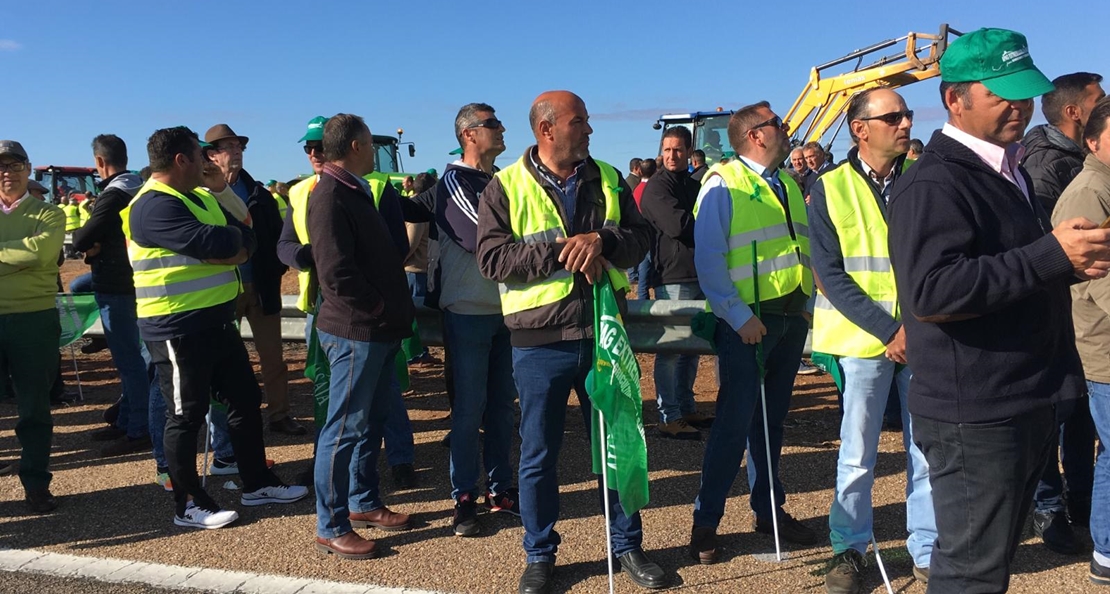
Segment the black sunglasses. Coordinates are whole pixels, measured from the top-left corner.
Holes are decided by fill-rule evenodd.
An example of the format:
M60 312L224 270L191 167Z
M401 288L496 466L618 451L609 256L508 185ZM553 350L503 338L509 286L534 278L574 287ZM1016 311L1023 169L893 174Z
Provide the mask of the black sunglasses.
M488 118L488 119L478 122L467 127L467 129L482 128L486 128L496 130L502 126L502 122L496 118Z
M759 128L769 126L776 128L785 130L787 126L780 116L776 116L769 120L760 123L756 125L749 129L749 132L753 131Z
M310 144L306 143L303 147L303 149L306 155L310 155L314 151L322 153L322 144Z
M879 120L888 125L892 126L896 126L900 124L905 117L907 119L912 123L914 116L914 110L907 110L905 111L892 112L876 116L860 118L861 121Z

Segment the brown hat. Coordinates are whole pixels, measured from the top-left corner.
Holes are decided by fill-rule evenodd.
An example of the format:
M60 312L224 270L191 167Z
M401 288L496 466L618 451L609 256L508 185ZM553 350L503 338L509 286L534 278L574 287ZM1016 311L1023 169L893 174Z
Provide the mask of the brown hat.
M249 138L244 136L239 136L226 124L217 124L209 129L205 134L204 142L211 144L215 144L221 140L231 138L237 138L244 147L248 144Z

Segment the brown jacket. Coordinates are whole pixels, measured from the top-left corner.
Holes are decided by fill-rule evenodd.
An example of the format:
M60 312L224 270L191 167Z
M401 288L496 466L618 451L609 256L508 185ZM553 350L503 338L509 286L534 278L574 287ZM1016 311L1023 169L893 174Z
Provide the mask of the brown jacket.
M621 181L619 195L621 219L618 227L603 228L604 202L599 168L592 158L587 159L577 182L577 199L574 226L568 225L564 208L557 192L535 169L529 156L535 149L534 145L525 152L524 163L527 170L541 185L555 205L570 235L597 231L602 239L602 255L613 266L621 270L636 266L645 256L653 239L651 227L641 216L627 184ZM481 274L497 282L529 282L546 278L564 266L558 260L563 244L549 243L528 244L514 240L509 220L509 201L499 178L495 177L482 193L479 201L477 258ZM507 316L504 321L511 332L513 346L537 346L556 342L593 338L593 290L581 273L574 275L574 291L560 302ZM623 308L625 304L623 294L617 294L618 304Z
M1077 345L1087 380L1110 384L1110 277L1097 280L1079 283L1072 286L1072 309ZM1053 211L1052 220L1054 225L1071 218L1083 217L1100 224L1110 216L1110 167L1100 161L1093 155L1087 155L1082 170L1062 193Z

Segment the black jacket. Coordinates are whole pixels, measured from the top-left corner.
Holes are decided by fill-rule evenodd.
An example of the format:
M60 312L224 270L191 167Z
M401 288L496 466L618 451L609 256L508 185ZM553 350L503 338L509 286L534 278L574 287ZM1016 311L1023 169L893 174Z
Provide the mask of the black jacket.
M1036 196L1046 211L1050 214L1063 191L1082 169L1084 156L1081 148L1054 126L1049 123L1032 128L1021 141L1026 151L1022 164L1032 179Z
M88 221L73 233L73 245L77 251L86 252L97 243L101 244L99 254L85 258L91 269L93 290L100 293L134 295L134 286L132 268L128 258L120 213L128 205L143 183L140 177L129 172L122 172L101 181L99 185L100 192Z
M261 302L263 313L267 315L278 314L281 310L281 280L288 267L277 258L277 243L282 231L283 223L276 201L273 196L267 189L248 174L246 170L241 170L239 176L244 179L251 192L246 202L257 241L257 248L250 260L253 287Z
M1083 373L1076 347L1071 317L1069 285L1075 280L1071 263L1051 231L1050 219L1037 200L1028 201L1017 186L990 168L971 150L938 130L927 145L921 158L896 182L889 205L889 245L907 337L907 356L915 377L908 396L911 414L950 423L977 423L997 421L1037 410L1047 411L1057 401L1079 397L1085 392Z
M664 169L651 177L644 188L639 205L643 216L653 227L656 232L653 265L662 284L689 283L698 281L694 261L694 222L693 211L701 185L685 170L674 172Z

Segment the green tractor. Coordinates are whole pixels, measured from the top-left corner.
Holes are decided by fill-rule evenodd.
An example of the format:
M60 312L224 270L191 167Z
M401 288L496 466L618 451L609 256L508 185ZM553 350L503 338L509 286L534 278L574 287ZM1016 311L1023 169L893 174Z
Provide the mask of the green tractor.
M402 128L398 128L396 137L390 136L373 134L372 139L375 151L375 166L377 171L388 175L392 184L399 193L401 193L404 178L414 174L405 173L399 147L407 146L408 157L415 157L416 149L414 142L401 142L404 132Z

